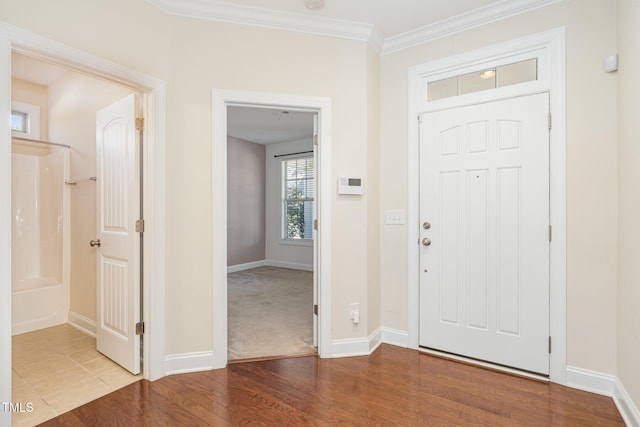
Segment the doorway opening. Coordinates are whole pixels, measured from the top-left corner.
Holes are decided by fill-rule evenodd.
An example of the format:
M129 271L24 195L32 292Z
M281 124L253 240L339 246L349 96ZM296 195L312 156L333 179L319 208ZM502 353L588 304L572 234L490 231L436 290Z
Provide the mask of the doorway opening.
M313 326L311 330L313 341L309 342L309 328L305 328L307 339L301 341L304 346L293 350L293 354L306 354L316 348L319 357L329 357L331 353L331 269L330 257L331 231L331 106L330 99L239 91L213 90L213 138L212 161L213 179L212 252L213 300L214 314L213 318L214 368L224 368L230 358L236 358L229 343L229 335L232 331L228 314L230 310L232 280L227 278L228 264L240 265L230 271L259 265L248 260L226 262L238 254L229 250L238 242L228 242L232 236L228 225L233 226L231 206L234 196L227 184L232 165L228 158L228 141L234 130L234 113L260 113L269 119L283 122L295 114L308 121L315 116L314 126L304 125L306 134L295 144L286 145L297 138L290 138L286 144L267 145L264 149L265 184L270 169L273 173L273 196L268 199L265 185L265 230L269 227L266 217L272 218L275 225L265 233L265 242L270 232L280 248L287 247L293 255L287 260L273 259L268 269L278 269L293 274L295 283L312 283L314 303L310 305L307 296L294 305L302 310L303 319L312 320ZM286 167L293 172L288 184L292 190L289 194L285 191L286 175L282 170ZM276 356L290 355L284 346L276 346ZM253 348L258 352L248 356L255 359L265 355L259 345ZM278 138L282 142L287 141L281 134ZM272 256L266 253L266 242L264 259ZM264 136L266 128L257 133ZM244 136L250 140L253 136Z
M11 161L12 299L12 400L17 401L37 401L37 407L31 412L15 414L16 419L31 417L29 421L40 422L78 406L137 380L141 377L128 372L108 357L114 358L108 348L96 351L96 333L101 324L97 301L100 294L97 282L96 260L100 250L97 237L96 208L102 178L97 180L96 143L96 113L131 93L133 89L18 53L12 52L12 115L21 118L12 129ZM139 252L130 264L141 265ZM138 357L135 373L139 372L142 359ZM128 202L140 205L140 198Z
M314 229L316 194L316 171L314 157L314 124L315 116L313 112L265 108L229 106L227 110L227 196L228 210L227 230L228 360L235 361L307 355L315 354L317 343L313 308L315 303L314 264Z
M11 54L16 53L127 87L133 91L143 93L142 109L146 120L144 124L145 136L143 146L145 167L142 174L145 191L142 201L145 215L145 240L147 248L143 255L144 280L142 284L144 321L153 322L153 328L148 328L143 345L145 357L143 372L145 378L154 380L164 376L164 340L164 269L165 237L164 223L165 197L165 130L164 117L166 109L166 82L123 66L10 25L4 25L1 37L3 48L0 52L0 91L5 102L0 104L0 113L5 117L11 117ZM2 321L0 325L0 395L3 401L11 401L12 368L11 347L12 326L11 317L11 241L7 239L0 243L0 292L4 297L0 299ZM0 121L0 201L0 234L7 236L11 235L11 137L10 120ZM10 422L11 412L6 412L0 419Z

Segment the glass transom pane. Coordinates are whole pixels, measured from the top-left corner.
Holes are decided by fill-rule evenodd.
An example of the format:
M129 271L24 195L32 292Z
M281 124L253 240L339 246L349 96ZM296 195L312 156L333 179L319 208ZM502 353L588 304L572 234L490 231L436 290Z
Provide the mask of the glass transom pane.
M429 82L427 84L427 102L435 101L447 98L513 85L537 80L538 76L537 57L527 60L478 71L441 80Z

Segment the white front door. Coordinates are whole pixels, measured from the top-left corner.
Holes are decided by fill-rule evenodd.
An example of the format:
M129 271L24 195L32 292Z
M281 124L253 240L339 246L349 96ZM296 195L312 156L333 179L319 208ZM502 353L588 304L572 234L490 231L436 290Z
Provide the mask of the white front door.
M140 373L140 335L136 334L136 323L140 321L140 234L135 231L136 222L140 217L140 179L139 134L136 129L137 96L132 94L96 113L97 201L97 235L100 245L97 250L97 350L104 354L134 374Z
M421 220L420 289L420 346L545 375L549 372L549 95L544 93L535 95L428 113L421 116L420 133L420 216Z

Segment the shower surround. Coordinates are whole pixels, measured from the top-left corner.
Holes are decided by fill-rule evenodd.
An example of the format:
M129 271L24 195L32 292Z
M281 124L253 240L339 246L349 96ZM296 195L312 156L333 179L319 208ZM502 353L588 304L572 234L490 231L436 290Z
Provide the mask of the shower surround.
M69 195L64 183L68 176L69 154L67 149L13 141L12 150L12 237L12 334L15 335L67 322L70 299L68 274L69 234Z

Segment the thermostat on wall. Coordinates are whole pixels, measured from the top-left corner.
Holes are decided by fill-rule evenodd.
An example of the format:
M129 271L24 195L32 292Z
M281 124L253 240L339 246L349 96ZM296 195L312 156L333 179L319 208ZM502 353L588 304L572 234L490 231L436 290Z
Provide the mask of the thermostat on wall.
M363 195L363 181L362 177L340 177L338 181L338 194L357 195Z

